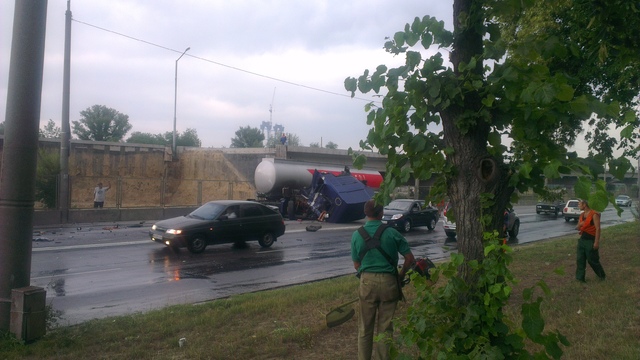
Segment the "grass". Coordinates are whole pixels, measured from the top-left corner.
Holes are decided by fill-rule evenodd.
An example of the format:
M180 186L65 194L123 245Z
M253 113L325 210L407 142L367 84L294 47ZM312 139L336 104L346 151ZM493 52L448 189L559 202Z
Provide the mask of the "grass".
M303 359L328 359L335 360L356 358L356 317L335 328L326 328L325 315L331 309L356 297L357 280L352 275L281 289L241 295L197 305L180 305L140 314L96 320L73 326L54 329L41 339L31 344L23 344L8 335L0 338L0 359ZM576 236L562 237L515 247L512 270L519 280L509 306L504 311L513 319L518 320L522 289L544 279L553 293L543 304L547 329L557 329L569 339L571 346L565 348L565 359L640 359L640 221L603 229L601 245L601 261L607 273L607 281L599 282L592 271L587 268L587 284L574 281ZM409 301L401 303L397 314L402 314L408 307L413 294L410 287L404 289ZM184 347L177 346L180 338L187 339ZM564 269L564 275L558 275L555 269Z

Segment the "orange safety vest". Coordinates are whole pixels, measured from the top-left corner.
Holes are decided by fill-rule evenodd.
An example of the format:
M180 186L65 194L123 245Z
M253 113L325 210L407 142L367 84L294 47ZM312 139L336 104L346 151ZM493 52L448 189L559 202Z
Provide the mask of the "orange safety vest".
M595 237L596 233L596 228L593 221L593 217L594 213L598 213L593 210L591 210L585 220L584 212L582 213L581 213L579 221L583 222L583 224L580 230L580 234L582 235L584 233L591 235Z

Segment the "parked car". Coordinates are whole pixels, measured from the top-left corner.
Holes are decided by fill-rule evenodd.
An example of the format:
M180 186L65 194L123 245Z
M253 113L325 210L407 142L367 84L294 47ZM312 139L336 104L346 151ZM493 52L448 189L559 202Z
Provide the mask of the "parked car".
M616 204L616 205L623 206L631 207L632 203L632 199L629 196L625 195L618 195L615 200Z
M508 215L507 228L507 233L510 238L516 238L519 233L520 220L516 212L512 209L505 209L505 219ZM443 212L443 226L445 233L449 238L454 239L456 236L456 226L455 222L450 221L446 216L447 213L452 206L451 201L445 205Z
M565 204L564 200L560 200L556 202L551 202L541 201L536 204L536 214L552 214L556 217L560 212L561 214Z
M582 212L579 208L578 203L579 205L579 200L568 200L564 208L563 209L563 216L565 220L567 222L573 219L577 221L579 217Z
M269 247L286 231L283 219L279 212L259 203L251 201L243 201L223 200L208 202L192 212L188 215L164 220L158 222L152 226L149 235L152 240L161 243L174 249L185 247L192 253L200 253L204 251L207 245L212 244L231 243L257 240L262 247Z
M439 219L439 212L437 208L430 206L425 206L425 202L421 200L402 199L398 199L390 202L384 209L382 222L393 226L401 231L406 232L410 231L414 227L425 226L430 230L434 230Z

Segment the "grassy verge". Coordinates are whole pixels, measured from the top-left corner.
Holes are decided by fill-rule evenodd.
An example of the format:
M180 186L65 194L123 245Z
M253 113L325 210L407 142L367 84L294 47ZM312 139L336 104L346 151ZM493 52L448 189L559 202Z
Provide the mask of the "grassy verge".
M53 330L35 343L24 345L7 336L0 339L0 359L304 359L356 359L356 325L355 318L335 328L326 328L325 314L334 307L356 297L357 280L352 275L283 289L242 295L198 305L181 305L141 314L90 321L80 325ZM522 289L544 278L553 294L544 304L546 324L548 329L559 329L573 344L565 349L565 359L640 359L640 221L604 229L600 254L607 276L607 281L599 282L591 270L587 269L587 284L581 284L574 280L576 236L558 238L514 248L513 272L520 281L506 311L511 318L518 320ZM403 313L411 300L401 304L398 313ZM178 340L186 337L186 346L179 347ZM409 287L405 292L409 300L413 294ZM563 276L554 271L559 268L564 269Z

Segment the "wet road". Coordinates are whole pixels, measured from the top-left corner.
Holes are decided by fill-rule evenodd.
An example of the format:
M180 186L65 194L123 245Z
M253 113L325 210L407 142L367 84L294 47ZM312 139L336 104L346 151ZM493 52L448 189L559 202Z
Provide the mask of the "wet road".
M285 286L354 273L349 253L349 243L352 232L365 221L349 224L324 224L318 232L307 232L304 227L312 222L287 221L287 231L270 249L263 249L255 242L248 243L246 248L238 248L228 244L208 247L203 254L194 255L185 250L175 253L161 245L150 241L147 234L150 223L113 226L95 225L43 230L34 236L31 285L43 287L47 290L47 303L62 312L61 325L68 325L92 319L150 310L174 304L196 303L237 294ZM521 218L520 236L510 242L514 245L574 233L575 222L566 222L560 217L556 218L550 215L535 215L534 207L515 208ZM425 228L418 228L405 235L416 257L426 256L433 260L446 259L456 248L456 242L446 238L441 224L431 232ZM603 227L616 224L633 218L627 211L620 219L611 208L603 213Z

